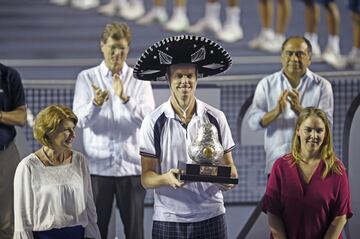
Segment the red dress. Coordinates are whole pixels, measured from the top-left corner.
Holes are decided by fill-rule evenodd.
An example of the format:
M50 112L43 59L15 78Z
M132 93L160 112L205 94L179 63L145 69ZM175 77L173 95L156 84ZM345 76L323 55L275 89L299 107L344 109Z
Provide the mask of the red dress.
M264 197L263 209L264 213L269 212L280 217L283 221L286 233L288 239L319 239L323 238L330 224L335 217L345 215L348 219L352 216L349 187L346 171L343 171L341 176L330 171L324 180L321 176L325 166L324 162L321 161L310 181L308 185L305 183L297 165L291 166L293 156L289 154L278 159L273 166L269 179Z

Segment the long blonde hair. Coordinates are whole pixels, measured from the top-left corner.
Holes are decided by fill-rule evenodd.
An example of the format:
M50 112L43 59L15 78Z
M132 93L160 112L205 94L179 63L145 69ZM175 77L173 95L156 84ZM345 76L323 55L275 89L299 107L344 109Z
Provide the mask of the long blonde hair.
M301 112L297 120L292 140L291 151L292 155L294 159L292 164L298 164L301 160L301 144L300 137L296 134L302 124L308 117L314 116L320 118L323 122L325 126L325 137L320 149L321 151L320 156L325 165L325 168L322 174L322 178L325 178L330 171L331 171L342 176L342 172L344 169L343 165L338 161L336 156L334 152L329 122L327 118L326 113L320 109L312 107L307 107Z

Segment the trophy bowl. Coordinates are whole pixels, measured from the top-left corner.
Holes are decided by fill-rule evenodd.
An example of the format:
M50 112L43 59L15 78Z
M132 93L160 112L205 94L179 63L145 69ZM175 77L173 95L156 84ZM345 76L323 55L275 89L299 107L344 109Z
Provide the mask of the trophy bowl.
M188 181L211 182L229 184L238 184L238 178L231 178L231 166L220 165L220 162L224 154L224 150L219 140L219 136L217 128L213 124L209 123L205 123L201 125L196 134L196 136L192 142L188 147L188 151L189 157L193 160L194 164L186 164L186 170L180 174L180 180Z

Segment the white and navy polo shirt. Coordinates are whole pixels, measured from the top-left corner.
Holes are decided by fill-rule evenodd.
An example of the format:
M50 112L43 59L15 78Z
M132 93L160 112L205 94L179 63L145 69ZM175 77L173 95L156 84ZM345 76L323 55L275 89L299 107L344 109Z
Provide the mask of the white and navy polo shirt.
M158 173L161 174L165 173L172 168L185 168L186 163L193 163L188 154L188 147L196 136L197 130L202 124L210 122L215 125L218 130L219 136L219 140L224 149L224 153L231 151L235 146L228 123L223 112L197 99L196 100L196 111L188 125L184 125L176 115L169 100L160 106L144 119L141 129L140 155L153 158L158 161ZM184 222L195 222L205 220L219 215L225 213L225 209L223 203L223 196L218 187L212 183L186 182L182 188L174 189L169 186L160 187L155 189L154 202L154 215L153 220L161 221Z

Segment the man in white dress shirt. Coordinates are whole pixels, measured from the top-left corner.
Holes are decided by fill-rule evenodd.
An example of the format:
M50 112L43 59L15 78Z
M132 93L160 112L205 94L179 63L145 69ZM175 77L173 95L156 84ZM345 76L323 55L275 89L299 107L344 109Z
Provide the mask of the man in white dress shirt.
M143 118L154 109L155 104L150 82L139 81L133 77L133 69L125 63L131 42L131 33L129 27L124 23L115 22L106 25L101 38L101 49L104 59L99 65L81 72L78 76L75 89L73 108L79 120L78 124L83 131L83 139L84 153L89 162L94 198L98 216L98 223L102 238L107 239L107 229L110 218L114 195L124 227L126 238L131 239L143 239L143 217L145 190L140 183L140 171L141 173L139 150L139 131Z
M276 159L289 152L296 119L300 112L303 108L312 106L321 109L325 111L331 125L333 121L333 93L331 85L328 81L308 69L311 63L312 48L310 43L306 38L299 36L292 36L285 40L282 46L281 60L283 68L279 71L262 79L258 84L256 88L251 108L250 107L248 122L250 127L254 130L265 129L265 141L264 145L266 154L266 165L265 172L268 176Z

